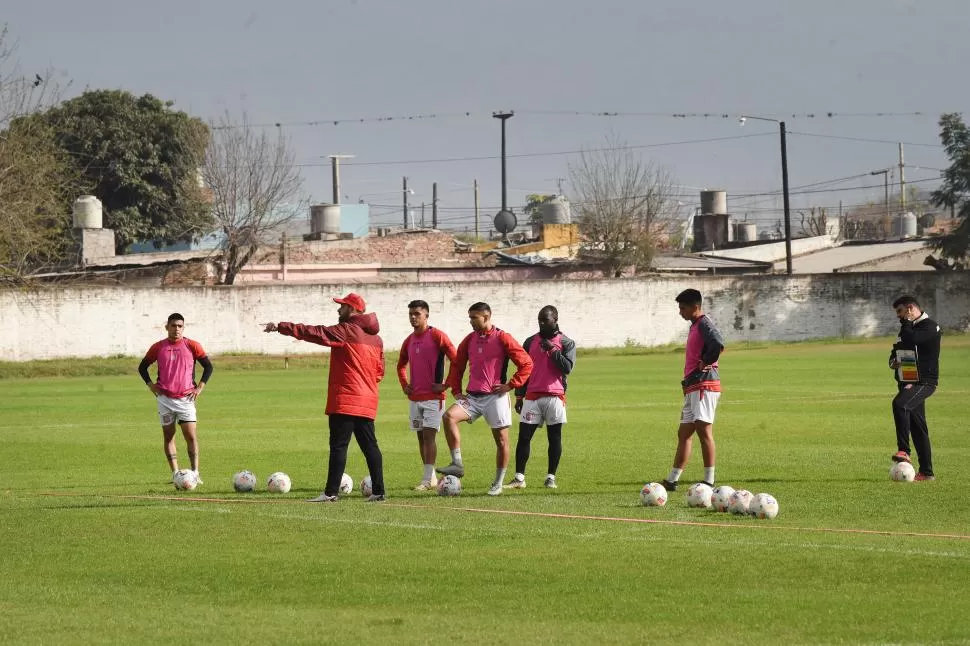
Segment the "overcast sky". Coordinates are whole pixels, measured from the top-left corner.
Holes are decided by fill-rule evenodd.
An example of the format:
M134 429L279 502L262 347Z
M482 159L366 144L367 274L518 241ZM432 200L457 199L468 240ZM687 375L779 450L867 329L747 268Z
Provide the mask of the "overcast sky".
M731 213L767 222L776 220L782 203L777 195L743 197L781 191L778 127L770 122L737 123L741 112L787 120L789 168L794 207L848 205L882 200L882 178L867 173L898 163L897 141L905 142L906 180L928 189L947 162L938 141L938 115L970 106L966 67L970 59L970 2L963 0L815 0L811 2L760 0L667 2L550 0L317 0L235 1L5 0L1 17L18 43L20 64L27 75L52 67L75 95L87 88L119 88L175 101L176 107L204 119L245 110L254 124L279 124L291 138L313 201L330 201L329 153L354 154L342 167L342 194L374 203L375 223L401 223L401 177L408 176L414 203L430 202L432 182L439 182L442 225L470 222L474 178L481 182L483 215L493 215L500 205L499 122L490 116L497 109L517 112L508 122L509 203L519 209L527 192L555 192L577 149L600 146L611 133L646 158L673 171L687 204L696 203L699 187L727 189ZM841 183L798 188L847 176Z

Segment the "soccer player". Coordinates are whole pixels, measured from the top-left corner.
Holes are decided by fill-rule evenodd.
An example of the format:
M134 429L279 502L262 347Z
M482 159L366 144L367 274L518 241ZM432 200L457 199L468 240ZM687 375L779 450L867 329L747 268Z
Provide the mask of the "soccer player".
M414 489L418 491L434 490L437 484L434 467L437 456L436 434L440 428L444 407L446 385L445 385L444 360L455 361L456 349L447 335L440 330L429 325L429 305L423 300L413 300L408 305L408 318L413 331L402 344L397 365L397 373L402 388L409 401L409 417L411 428L415 431L423 466L422 480ZM407 375L410 367L410 381Z
M351 436L355 437L367 463L373 486L368 502L381 502L385 500L385 488L383 476L382 454L378 444L374 422L378 406L378 384L384 376L384 355L379 323L375 314L366 312L365 300L355 292L344 297L332 299L338 304L338 324L329 326L319 326L285 322L265 324L264 332L274 332L331 348L326 412L329 426L329 457L327 481L323 493L307 502L337 503L339 488L346 464L348 448Z
M156 399L157 407L163 433L163 449L172 474L179 469L175 439L176 423L180 426L185 439L191 468L198 478L199 472L199 444L197 434L197 421L196 400L204 389L213 372L213 366L201 344L184 336L184 317L178 313L171 313L168 318L165 327L168 337L153 344L138 366L138 372ZM153 383L148 368L157 361L157 381ZM196 361L202 366L203 371L198 384L194 379ZM200 477L198 483L203 484Z
M491 428L496 447L496 476L487 494L494 496L501 495L509 458L508 428L511 424L511 409L508 392L525 384L532 370L532 360L519 343L509 334L493 325L489 304L478 302L469 307L468 316L473 332L467 335L458 346L456 359L451 365L447 381L457 401L446 411L444 418L446 437L451 453L452 463L436 470L440 473L463 478L464 468L461 454L459 424L463 422L471 423L483 416ZM506 381L509 360L518 368L512 378ZM463 392L462 382L467 366L469 373L467 392Z
M721 391L718 366L718 359L724 348L723 339L714 324L702 309L702 295L697 289L686 289L676 297L680 316L691 323L686 345L684 378L681 383L684 395L684 400L678 432L678 443L672 468L667 478L660 483L669 491L675 491L680 477L690 458L694 433L700 439L704 464L704 484L714 487L715 477L715 444L713 433L715 414Z
M544 483L547 488L557 488L556 474L562 453L562 427L567 422L565 399L567 376L572 372L576 358L576 343L561 332L558 325L558 312L556 307L548 304L538 312L538 333L528 337L523 343L523 347L533 361L533 370L526 384L516 389L515 411L520 414L519 430L516 451L516 474L504 488L526 488L525 471L527 462L530 456L530 443L537 429L545 423L548 440L548 472Z
M940 326L923 312L915 297L904 295L893 301L893 307L900 322L900 330L889 359L890 368L896 369L895 377L898 383L898 392L891 403L896 431L898 452L891 457L894 462L910 462L910 434L918 456L919 468L915 481L926 481L935 480L932 464L932 453L925 411L925 402L935 391L938 385L941 332ZM916 354L916 380L903 382L897 352L901 350L913 350Z

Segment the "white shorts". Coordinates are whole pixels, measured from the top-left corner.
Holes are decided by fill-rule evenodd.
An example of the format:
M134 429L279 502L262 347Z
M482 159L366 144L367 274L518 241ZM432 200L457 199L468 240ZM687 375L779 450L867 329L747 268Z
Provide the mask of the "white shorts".
M696 421L704 422L710 424L714 424L715 413L721 393L714 391L706 391L700 390L685 394L683 407L681 413L681 423L692 423Z
M460 406L469 416L468 422L471 423L483 416L491 429L498 429L510 427L512 422L510 398L507 392L502 394L476 395L466 395L456 400L456 404Z
M563 424L567 422L565 404L560 397L552 396L548 396L533 400L524 399L519 422L537 426Z
M195 401L191 400L187 397L177 398L172 398L161 394L156 397L159 416L162 426L166 426L177 423L197 422L197 415Z
M411 429L417 432L425 428L439 430L444 410L444 401L440 400L424 400L422 401L410 401L409 408L409 417Z

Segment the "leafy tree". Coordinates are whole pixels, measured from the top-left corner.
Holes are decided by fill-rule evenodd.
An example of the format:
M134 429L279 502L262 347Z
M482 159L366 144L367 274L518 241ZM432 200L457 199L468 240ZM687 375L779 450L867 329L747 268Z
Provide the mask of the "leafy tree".
M664 167L656 166L637 157L628 146L610 136L605 147L583 151L577 161L569 165L570 182L574 192L572 204L584 242L582 255L601 265L604 275L618 278L630 267L636 272L648 269L658 244L672 221L677 218L680 210L672 176Z
M964 123L959 113L944 113L939 120L941 142L950 160L950 166L943 172L943 182L939 189L933 192L932 198L935 205L954 209L960 223L953 231L939 237L933 246L940 251L943 260L950 268L965 269L970 263L970 131Z
M147 240L169 243L192 240L210 231L213 221L198 180L208 138L208 127L201 120L171 109L172 104L148 94L139 97L122 90L91 90L35 116L53 132L56 143L69 156L87 191L99 198L104 206L104 226L115 231L117 251L121 252L133 242Z
M226 237L222 259L224 271L220 282L232 285L238 273L256 254L260 246L269 242L289 222L296 218L305 216L308 201L300 198L302 179L288 139L279 131L274 138L250 124L244 113L238 122L227 113L212 124L212 139L207 149L202 173L206 188L212 195L212 213Z
M541 205L556 196L546 194L534 193L526 195L526 204L522 211L527 217L529 225L542 224L542 214L540 209Z

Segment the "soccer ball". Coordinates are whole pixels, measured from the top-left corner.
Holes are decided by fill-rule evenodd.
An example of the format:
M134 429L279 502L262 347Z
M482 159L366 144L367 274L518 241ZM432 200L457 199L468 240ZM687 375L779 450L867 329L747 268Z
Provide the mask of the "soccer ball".
M703 483L695 483L690 486L687 492L687 503L689 507L696 508L710 508L712 504L713 489L708 485Z
M188 469L179 469L173 475L173 483L176 489L182 491L190 491L195 489L198 485L198 477L195 471Z
M445 475L438 481L437 490L439 495L448 497L457 496L461 493L462 489L461 480L453 475Z
M777 500L769 494L765 493L759 493L753 499L749 507L749 513L760 519L773 519L778 515L779 507Z
M291 488L291 481L289 476L282 472L275 472L268 477L267 484L267 490L273 493L277 493L284 494L289 492Z
M232 482L234 490L241 493L254 491L257 483L257 478L249 469L235 473L233 477Z
M740 515L746 515L751 501L754 495L748 490L741 489L734 492L729 499L729 506L728 510L733 514Z
M370 476L368 475L361 480L360 485L361 494L366 498L371 496L373 492L372 480Z
M728 485L722 485L713 489L712 494L712 505L713 509L719 512L725 512L729 511L731 496L735 493L735 489Z
M659 483L652 482L644 485L640 493L641 503L645 506L654 506L661 507L665 505L668 497L666 489Z
M354 482L352 478L348 473L344 473L341 479L338 491L342 494L348 494L352 492L354 488Z
M898 462L893 464L890 470L890 478L894 481L912 482L914 480L916 473L914 467L909 462Z

